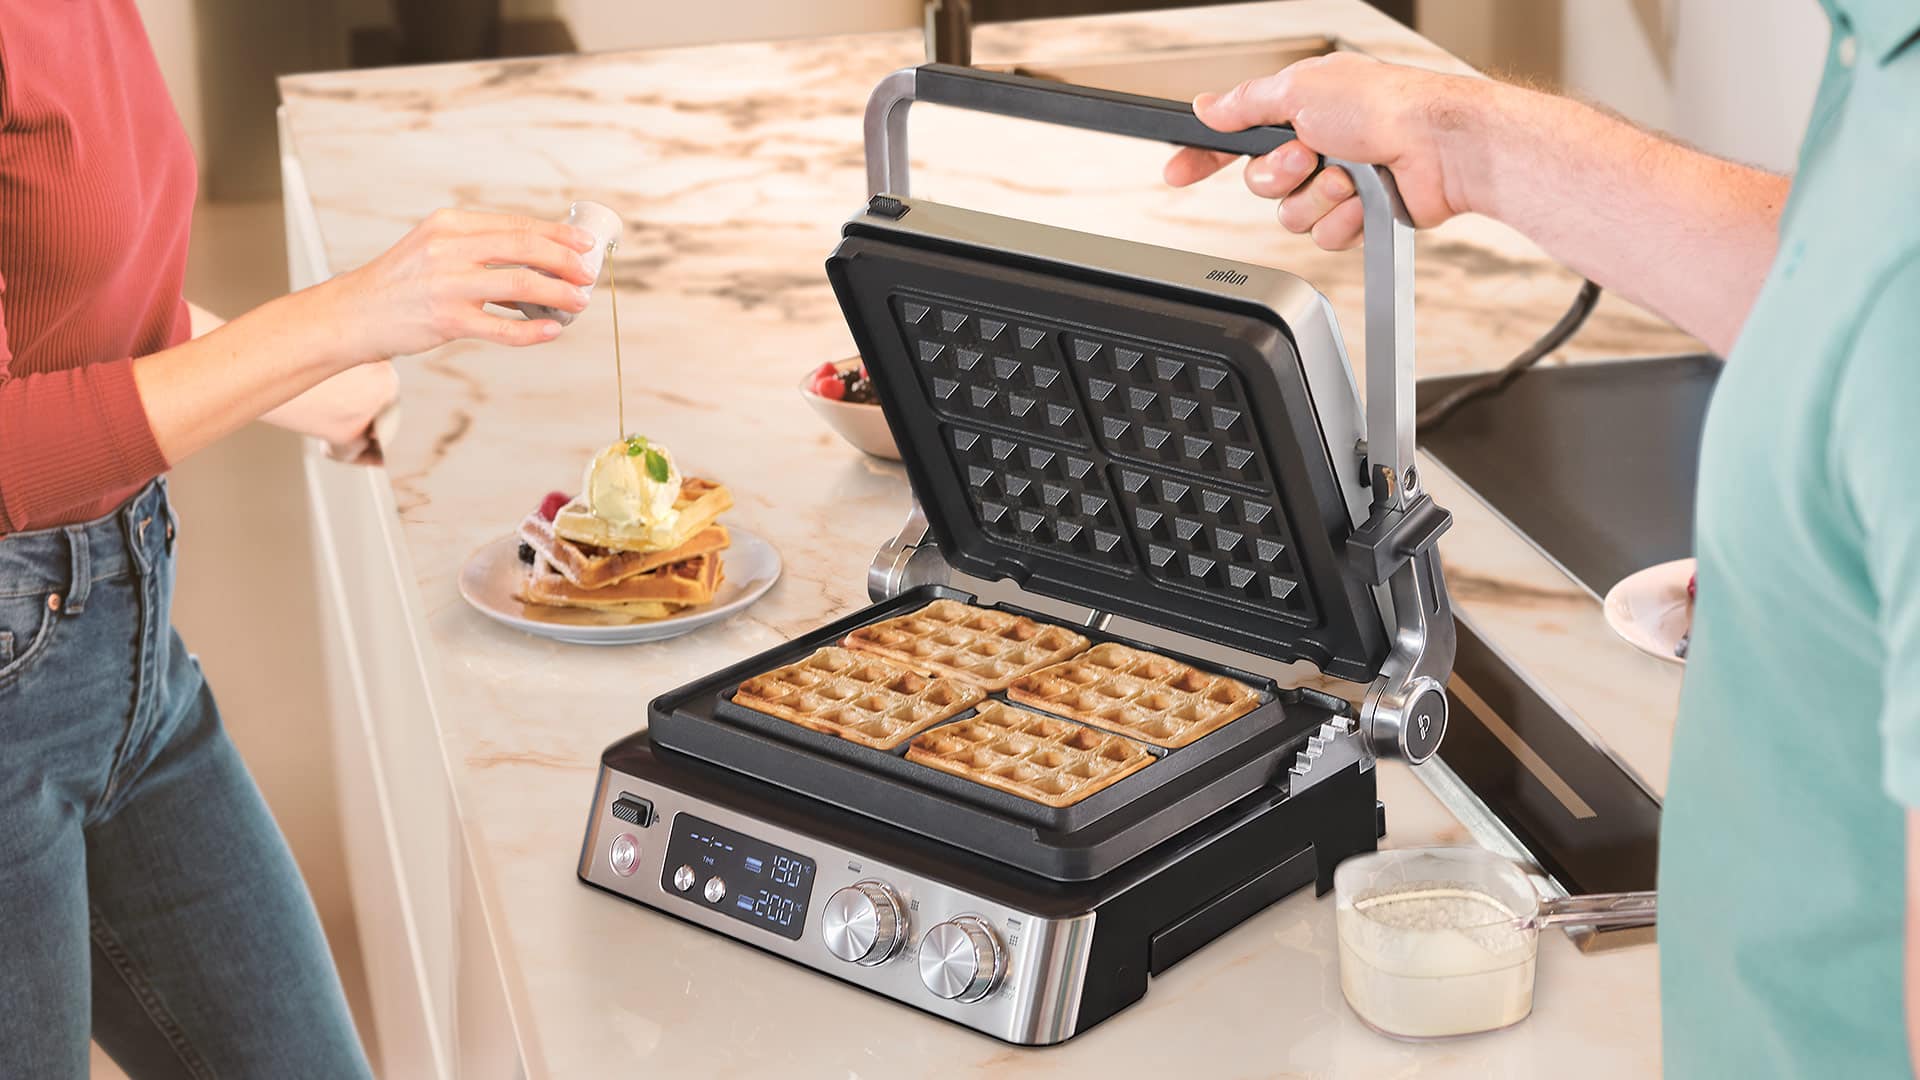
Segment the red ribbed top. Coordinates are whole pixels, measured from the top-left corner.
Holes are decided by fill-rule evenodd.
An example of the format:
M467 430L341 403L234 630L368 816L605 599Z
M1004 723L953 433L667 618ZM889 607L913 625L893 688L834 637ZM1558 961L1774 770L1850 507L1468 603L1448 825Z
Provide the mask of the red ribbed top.
M132 359L187 339L191 323L181 290L197 179L192 154L132 0L0 0L0 534L82 521L105 513L166 468L132 378Z

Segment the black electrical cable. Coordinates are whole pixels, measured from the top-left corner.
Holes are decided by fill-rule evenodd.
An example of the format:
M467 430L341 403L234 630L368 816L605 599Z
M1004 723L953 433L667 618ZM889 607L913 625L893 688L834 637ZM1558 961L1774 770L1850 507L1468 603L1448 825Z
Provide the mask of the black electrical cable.
M1501 392L1547 355L1562 345L1577 332L1595 307L1602 290L1594 281L1585 280L1573 303L1549 331L1502 368L1458 388L1416 415L1416 429L1426 429L1440 424L1469 402Z

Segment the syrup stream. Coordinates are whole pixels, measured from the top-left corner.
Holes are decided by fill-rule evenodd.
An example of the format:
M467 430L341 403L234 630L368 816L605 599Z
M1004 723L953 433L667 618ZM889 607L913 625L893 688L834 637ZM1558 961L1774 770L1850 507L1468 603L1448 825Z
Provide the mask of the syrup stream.
M613 263L613 255L618 242L608 242L606 263L613 328L613 339L615 359L617 415L619 428L615 442L623 442L627 437L627 430L624 420L623 364L620 341L617 298L617 276Z

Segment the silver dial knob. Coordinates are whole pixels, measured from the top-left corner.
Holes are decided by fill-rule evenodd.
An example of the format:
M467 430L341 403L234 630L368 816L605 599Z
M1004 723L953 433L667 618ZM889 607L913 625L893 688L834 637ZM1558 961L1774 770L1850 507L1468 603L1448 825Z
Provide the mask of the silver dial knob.
M828 950L841 960L869 966L883 962L896 951L906 932L905 907L890 887L880 881L866 880L836 891L827 901L822 911L820 934Z
M921 942L918 959L920 975L927 988L940 998L974 1003L985 997L997 986L1004 971L1004 955L994 931L985 921L973 916L960 916L931 928Z

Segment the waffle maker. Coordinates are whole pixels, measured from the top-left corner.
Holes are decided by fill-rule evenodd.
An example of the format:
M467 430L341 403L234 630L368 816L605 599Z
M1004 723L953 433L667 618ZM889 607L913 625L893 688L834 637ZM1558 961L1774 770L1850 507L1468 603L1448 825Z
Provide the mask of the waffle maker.
M847 225L826 267L901 451L914 498L905 526L870 564L871 607L653 700L648 727L605 750L577 873L584 882L1013 1044L1064 1042L1142 997L1149 979L1301 885L1327 891L1337 862L1374 847L1385 826L1372 767L1380 754L1425 761L1443 735L1454 627L1433 543L1450 520L1421 490L1413 456L1412 228L1387 172L1349 165L1364 205L1369 397L1365 416L1328 301L1306 282L1282 271L1035 225L908 197L906 109L916 100L1242 154L1264 154L1293 137L1286 127L1217 134L1178 103L943 65L924 65L885 78L866 108L869 203ZM1261 692L1254 711L1068 808L1051 808L752 711L730 700L742 679L800 659L858 626L914 610L940 596L1013 610L1235 675ZM1289 684L1290 663L1368 685L1360 704Z

